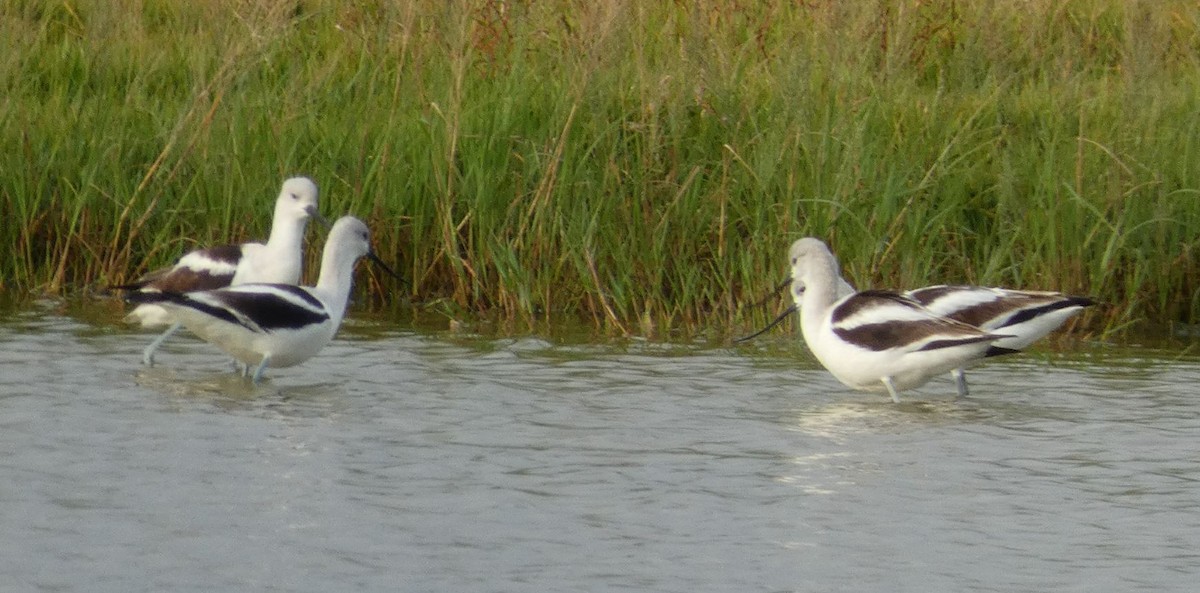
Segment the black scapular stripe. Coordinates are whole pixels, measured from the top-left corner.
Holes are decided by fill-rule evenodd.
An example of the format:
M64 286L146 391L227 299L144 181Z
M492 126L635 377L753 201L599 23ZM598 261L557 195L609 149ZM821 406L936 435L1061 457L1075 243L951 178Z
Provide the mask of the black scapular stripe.
M269 332L286 329L297 329L324 322L329 316L321 302L306 291L298 287L289 285L271 285L276 289L285 291L299 298L314 308L301 307L275 294L232 291L222 291L214 293L224 303L229 307L236 310L263 331Z
M1005 321L998 329L1015 325L1031 320L1054 311L1074 307L1079 307L1083 308L1095 305L1095 301L1086 297L1070 297L1070 298L1049 303L1045 305L1020 311Z
M277 289L285 291L313 306L315 310L299 306L275 294L232 291L218 291L210 293L226 306L216 306L193 298L186 293L166 292L136 292L126 295L126 301L136 304L161 303L166 302L188 307L226 322L244 327L255 332L270 332L283 329L297 329L310 325L324 322L329 316L321 302L306 291L298 287L289 285L270 285Z
M170 303L196 310L229 323L242 326L253 331L259 331L258 329L248 324L227 309L192 299L186 293L170 292L134 292L126 295L125 301L136 304L151 304Z

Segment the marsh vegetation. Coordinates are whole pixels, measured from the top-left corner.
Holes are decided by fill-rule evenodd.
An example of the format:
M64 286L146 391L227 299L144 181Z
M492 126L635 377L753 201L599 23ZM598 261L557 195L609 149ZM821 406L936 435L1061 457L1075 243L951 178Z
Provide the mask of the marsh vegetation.
M379 252L412 280L390 299L523 322L581 315L603 328L634 333L701 326L742 327L768 318L771 308L749 308L785 276L784 250L795 237L814 234L831 242L849 277L862 286L909 288L944 281L1085 292L1113 305L1083 320L1091 327L1118 330L1140 320L1194 322L1200 318L1200 7L1181 0L761 2L415 2L83 0L18 0L0 5L2 102L0 113L0 239L12 252L0 261L0 283L6 291L72 292L127 279L199 245L265 235L271 201L283 177L305 173L318 181L327 214L354 213L370 222Z

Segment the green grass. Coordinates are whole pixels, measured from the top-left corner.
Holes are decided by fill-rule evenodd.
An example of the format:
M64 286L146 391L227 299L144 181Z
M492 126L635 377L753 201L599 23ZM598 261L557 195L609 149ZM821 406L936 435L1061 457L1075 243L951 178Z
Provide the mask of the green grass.
M84 0L18 0L0 5L0 193L1 239L13 249L0 263L0 288L12 292L76 292L135 276L198 245L266 236L271 202L283 177L305 173L319 182L326 214L354 213L371 223L378 251L411 279L410 300L454 316L480 314L526 325L580 316L617 332L735 331L763 320L773 311L746 309L786 276L784 252L793 239L810 234L829 240L850 278L861 286L908 287L952 281L1094 294L1112 306L1091 317L1091 326L1118 329L1140 322L1200 322L1200 7L1182 0L761 2L419 2Z

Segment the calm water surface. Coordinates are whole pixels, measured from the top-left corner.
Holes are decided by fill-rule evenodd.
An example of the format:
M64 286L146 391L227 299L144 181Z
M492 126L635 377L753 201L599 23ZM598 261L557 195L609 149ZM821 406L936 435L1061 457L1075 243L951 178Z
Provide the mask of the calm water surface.
M492 339L356 323L318 357L297 368L276 370L256 389L229 374L222 355L189 337L174 338L153 369L139 365L148 334L44 307L0 313L0 591L854 591L1189 591L1200 581L1200 359L1182 350L1082 344L1070 353L1038 352L989 364L971 373L973 396L956 402L949 378L931 383L897 407L883 396L846 391L787 336L777 335L748 348L641 342L577 343L530 338Z

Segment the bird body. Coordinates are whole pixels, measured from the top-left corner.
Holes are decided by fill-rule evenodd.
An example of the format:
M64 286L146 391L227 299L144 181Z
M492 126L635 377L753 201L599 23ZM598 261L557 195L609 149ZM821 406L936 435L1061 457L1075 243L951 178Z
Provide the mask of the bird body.
M823 242L812 237L795 241L788 253L792 268L794 308L800 309L802 334L809 348L825 368L848 387L866 391L886 391L898 402L898 391L921 386L935 375L947 372L988 355L993 343L1004 337L936 314L905 295L884 291L867 291L838 297L840 275L836 259Z
M1020 351L1058 328L1085 308L1096 305L1092 298L1048 291L1028 291L966 285L934 285L905 292L904 295L914 300L935 314L988 331L1002 333L1007 336L993 342L989 355L997 355ZM960 397L970 394L963 366L951 370ZM855 288L838 275L837 294L843 296L855 293ZM975 359L965 366L977 364L981 359Z
M315 296L311 288L280 284L244 284L215 290L187 293L159 293L160 304L186 327L201 338L220 347L236 360L248 367L258 367L268 356L272 367L294 366L312 357L331 340L341 320L341 315L329 309L323 301Z

